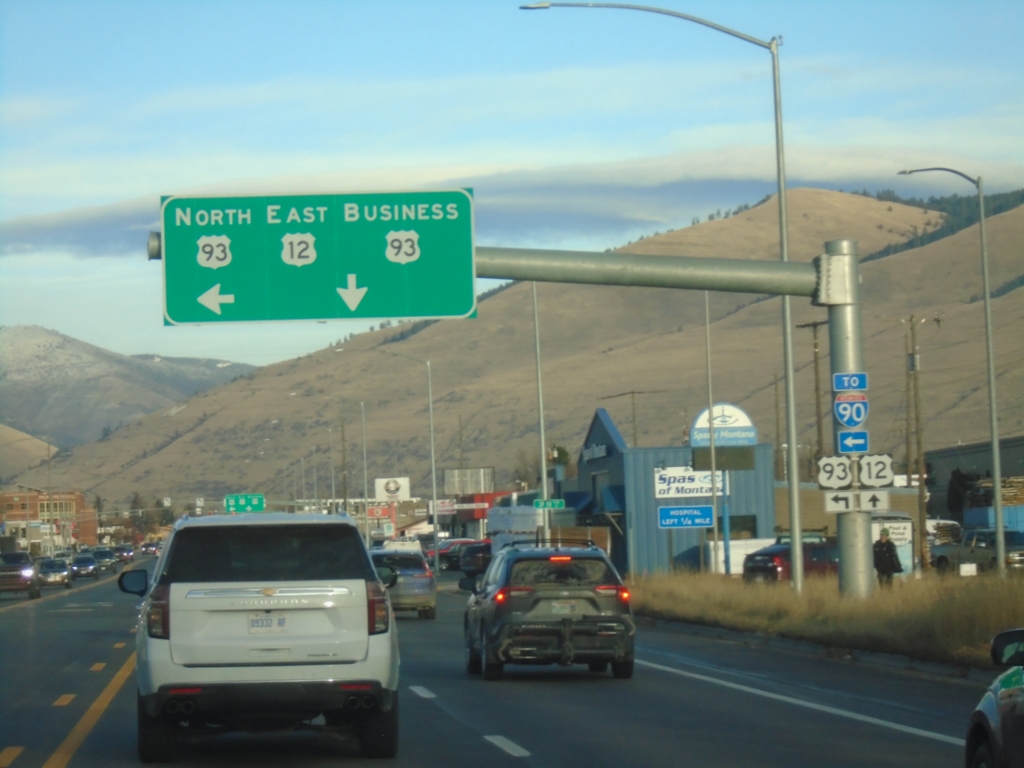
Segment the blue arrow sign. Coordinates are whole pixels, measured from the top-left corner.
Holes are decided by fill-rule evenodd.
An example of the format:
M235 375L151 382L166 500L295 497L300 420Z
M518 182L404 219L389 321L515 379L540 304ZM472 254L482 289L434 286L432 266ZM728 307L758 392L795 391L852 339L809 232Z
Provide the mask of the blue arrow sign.
M864 431L842 431L839 433L838 446L840 454L863 454L868 452L869 448L869 437L868 433L865 429Z
M833 373L833 391L839 392L844 391L859 391L868 389L868 377L866 372L855 372L853 373Z
M659 528L705 528L713 526L712 517L714 508L710 505L700 505L702 506L678 507L659 507Z

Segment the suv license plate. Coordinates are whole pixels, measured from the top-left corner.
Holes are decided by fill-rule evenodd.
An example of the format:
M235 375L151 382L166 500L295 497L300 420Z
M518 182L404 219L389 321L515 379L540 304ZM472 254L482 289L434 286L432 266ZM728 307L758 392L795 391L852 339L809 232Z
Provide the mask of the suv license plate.
M574 600L557 600L552 602L552 613L557 614L574 614L577 610L577 602Z
M249 634L282 634L288 632L288 615L284 612L272 612L258 612L250 613L248 618Z

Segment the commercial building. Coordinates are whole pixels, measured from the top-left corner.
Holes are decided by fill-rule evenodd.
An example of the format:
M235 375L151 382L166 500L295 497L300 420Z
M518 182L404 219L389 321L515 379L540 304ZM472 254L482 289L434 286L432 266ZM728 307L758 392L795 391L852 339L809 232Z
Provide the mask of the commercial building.
M36 550L42 554L71 547L76 544L80 546L97 546L97 517L94 509L89 506L85 494L80 491L55 491L51 493L38 489L19 485L12 491L0 493L0 519L5 535L16 537L21 548Z
M666 490L666 473L692 468L694 449L688 446L630 448L605 409L601 408L595 412L578 458L576 478L561 481L559 489L568 506L578 509L581 525L605 525L611 527L612 559L619 570L636 574L667 572L673 565L696 560L709 532L702 528L663 529L659 527L659 506L711 505L710 491L701 486L700 473L691 472L680 475L697 481L685 497L657 495ZM754 469L728 471L727 481L728 495L720 497L719 512L720 531L723 511L728 510L732 540L774 537L776 524L774 499L773 446L761 443L753 446ZM742 563L733 563L733 572L737 572Z

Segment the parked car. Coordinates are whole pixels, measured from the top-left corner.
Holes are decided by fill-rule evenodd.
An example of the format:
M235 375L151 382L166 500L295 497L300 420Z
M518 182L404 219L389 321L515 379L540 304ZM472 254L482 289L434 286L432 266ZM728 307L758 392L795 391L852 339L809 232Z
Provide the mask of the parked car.
M472 591L464 617L467 672L495 680L501 676L504 664L587 664L592 672L606 672L610 663L615 678L629 678L633 675L635 627L627 589L604 551L595 546L555 547L513 544L495 554L483 578L462 578L459 588Z
M951 572L958 573L960 564L975 564L978 572L997 570L995 533L994 529L975 529L965 531L960 541L956 543L934 546L930 552L930 562L939 573ZM1018 531L1004 530L1004 539L1006 550L1006 565L1009 570L1024 570L1024 534Z
M26 551L0 553L0 592L25 592L30 599L38 599L41 595L41 585L38 568L32 556Z
M491 560L491 545L490 540L486 541L467 544L461 549L459 570L463 572L466 577L475 577L486 570Z
M993 664L1006 670L995 678L970 717L965 744L965 768L1013 768L1024 764L1024 629L1015 629L1000 633L992 640L990 651Z
M152 580L145 569L124 570L117 581L122 591L144 597L136 631L138 758L146 763L173 760L178 734L186 730L201 734L298 728L356 732L364 757L394 757L398 749L399 647L387 590L398 576L385 566L374 568L358 529L349 517L338 515L270 513L183 518L176 522Z
M450 564L447 558L448 553L454 548L461 543L475 541L472 539L461 538L442 540L437 557L439 564L440 570L447 570ZM435 554L432 546L425 550L424 554L428 561L433 562Z
M79 554L72 560L71 564L72 578L80 578L88 576L98 580L100 571L96 560L91 554Z
M100 571L109 570L112 574L117 572L118 558L112 549L108 548L97 548L91 551L91 555L96 559L97 567Z
M775 544L761 549L746 556L743 563L743 579L748 582L763 581L789 581L791 576L791 544L787 543ZM838 551L836 541L833 539L819 542L803 542L804 574L810 576L822 576L838 574Z
M475 542L477 540L466 538L456 538L443 543L438 554L438 559L440 570L458 570L459 564L459 553L464 545ZM429 552L428 559L433 560L433 555Z
M39 577L41 586L49 586L62 585L69 590L72 585L72 576L70 564L67 560L60 558L47 558L39 561Z
M436 607L437 589L435 577L421 552L382 550L371 550L370 554L375 567L385 566L398 574L396 583L388 590L393 610L416 610L420 618L432 620L436 618Z

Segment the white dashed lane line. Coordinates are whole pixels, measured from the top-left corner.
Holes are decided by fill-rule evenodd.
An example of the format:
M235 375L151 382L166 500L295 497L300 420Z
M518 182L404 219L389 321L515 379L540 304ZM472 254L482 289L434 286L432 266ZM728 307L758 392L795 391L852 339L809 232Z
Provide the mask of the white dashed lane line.
M409 686L410 690L415 693L419 696L425 699L431 699L436 698L436 694L435 694L426 688L421 686Z
M490 735L483 738L490 742L510 755L514 757L529 757L531 753L503 736L497 735Z

